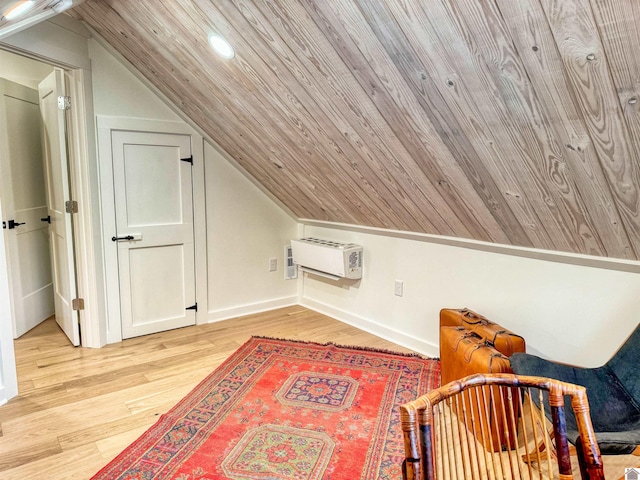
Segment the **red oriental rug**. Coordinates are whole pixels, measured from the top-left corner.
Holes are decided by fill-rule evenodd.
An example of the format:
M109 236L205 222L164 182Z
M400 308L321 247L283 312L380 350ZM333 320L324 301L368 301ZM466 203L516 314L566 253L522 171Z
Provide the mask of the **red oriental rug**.
M439 361L384 351L259 338L252 338L238 350L137 440L98 473L93 479L179 479L183 480L226 479L284 479L311 480L400 479L404 449L398 407L437 386L439 382Z

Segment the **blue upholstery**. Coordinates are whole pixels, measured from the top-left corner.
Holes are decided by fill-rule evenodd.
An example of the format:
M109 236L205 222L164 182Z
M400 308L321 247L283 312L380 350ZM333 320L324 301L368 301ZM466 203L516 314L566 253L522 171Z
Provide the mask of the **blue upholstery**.
M630 454L640 442L640 324L615 355L603 366L596 368L581 368L552 362L533 355L518 352L510 357L512 370L517 374L548 377L571 383L586 386L591 413L592 422L602 454ZM567 407L567 425L571 441L577 437L576 423L571 409Z

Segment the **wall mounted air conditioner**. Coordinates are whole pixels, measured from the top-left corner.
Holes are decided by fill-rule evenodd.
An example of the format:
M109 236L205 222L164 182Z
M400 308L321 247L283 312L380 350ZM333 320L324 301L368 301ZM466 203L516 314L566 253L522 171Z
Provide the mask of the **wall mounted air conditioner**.
M362 247L351 243L342 243L310 237L291 240L291 244L294 263L298 265L299 269L336 280L340 278L357 279L362 278Z

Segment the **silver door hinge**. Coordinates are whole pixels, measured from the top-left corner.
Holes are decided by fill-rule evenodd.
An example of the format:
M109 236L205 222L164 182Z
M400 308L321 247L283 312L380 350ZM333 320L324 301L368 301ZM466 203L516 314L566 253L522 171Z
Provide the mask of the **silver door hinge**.
M69 201L65 201L65 209L66 213L78 213L78 205L77 201L71 201L73 200Z
M76 298L72 300L72 309L75 311L80 310L84 310L84 299L82 298Z
M69 110L71 107L71 103L70 96L58 96L58 108L61 110Z

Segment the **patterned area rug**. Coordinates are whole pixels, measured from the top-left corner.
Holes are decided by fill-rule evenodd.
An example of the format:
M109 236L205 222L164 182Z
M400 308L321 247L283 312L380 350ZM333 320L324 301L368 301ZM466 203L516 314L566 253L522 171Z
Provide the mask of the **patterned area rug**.
M227 479L282 479L313 480L394 479L401 478L400 466L404 453L398 406L437 386L439 382L439 361L381 351L253 337L137 440L96 475L93 479L178 479L182 480Z

